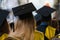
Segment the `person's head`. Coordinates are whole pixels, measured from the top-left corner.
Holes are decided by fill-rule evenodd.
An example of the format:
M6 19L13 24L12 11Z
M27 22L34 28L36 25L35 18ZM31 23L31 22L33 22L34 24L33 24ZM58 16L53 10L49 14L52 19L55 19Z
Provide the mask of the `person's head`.
M9 13L9 11L0 9L0 36L5 33L7 33L8 35L9 31L9 26L7 22L6 18Z
M32 13L35 9L36 10L32 3L29 3L27 4L13 8L12 10L13 10L14 15L19 17L15 25L15 32L13 33L14 37L19 39L22 40L33 40L33 36L34 28L34 23L35 25L34 18Z
M14 35L18 35L15 37L22 37L26 40L30 40L31 36L32 36L33 39L33 35L32 35L34 31L34 26L35 22L32 14L30 17L22 19L21 20L19 16L19 20L18 18L17 22L15 26L16 27L15 32L16 34Z

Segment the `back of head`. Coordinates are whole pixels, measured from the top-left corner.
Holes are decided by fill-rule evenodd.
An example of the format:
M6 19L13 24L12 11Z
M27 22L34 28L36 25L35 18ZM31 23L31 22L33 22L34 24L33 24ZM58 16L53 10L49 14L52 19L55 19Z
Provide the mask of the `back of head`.
M17 40L19 39L19 40L23 39L21 40L33 40L34 39L33 35L34 37L33 31L34 33L34 22L35 24L34 19L32 15L31 17L23 19L18 18L20 19L18 19L16 24L15 25L15 33L14 31L11 35L10 33L10 38L12 35L13 38L17 38Z
M16 27L16 31L20 32L20 34L22 34L25 40L30 40L31 38L32 33L33 35L34 29L34 19L32 15L30 18L20 19L17 21ZM20 37L22 37L21 35ZM33 37L32 36L32 38L33 38Z

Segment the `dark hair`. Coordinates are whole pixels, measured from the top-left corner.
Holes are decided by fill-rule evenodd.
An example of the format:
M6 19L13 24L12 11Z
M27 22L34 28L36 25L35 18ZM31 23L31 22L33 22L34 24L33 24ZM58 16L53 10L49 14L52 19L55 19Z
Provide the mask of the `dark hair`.
M7 22L6 19L5 19L0 27L0 36L5 33L7 33L8 35L9 31L9 27Z

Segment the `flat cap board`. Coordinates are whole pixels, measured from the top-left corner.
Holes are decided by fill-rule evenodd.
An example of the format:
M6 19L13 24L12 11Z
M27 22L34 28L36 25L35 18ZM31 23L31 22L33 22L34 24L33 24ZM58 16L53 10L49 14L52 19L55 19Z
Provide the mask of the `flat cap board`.
M15 16L18 16L23 15L28 13L29 14L36 10L36 9L32 3L28 3L28 4L23 5L13 8L12 9Z
M43 7L36 11L38 13L45 17L48 17L50 15L52 15L50 14L56 10L52 8L47 6L43 6Z

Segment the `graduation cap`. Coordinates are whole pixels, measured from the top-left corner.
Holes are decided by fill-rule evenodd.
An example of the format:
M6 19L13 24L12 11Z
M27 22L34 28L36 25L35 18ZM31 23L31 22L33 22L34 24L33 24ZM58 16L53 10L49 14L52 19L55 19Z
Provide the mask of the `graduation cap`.
M42 20L46 20L44 21L48 20L47 21L51 19L51 13L55 11L56 10L52 8L47 6L43 6L43 7L36 11L36 12L42 16Z
M0 26L1 26L9 13L9 11L0 9Z
M32 12L36 10L36 9L32 3L28 3L28 4L23 5L13 8L12 9L15 16L19 16L20 18L21 19L28 18L32 16Z
M38 14L34 16L36 20L37 21L41 20L42 16L39 14Z
M47 22L42 22L38 25L36 26L38 26L37 29L37 30L42 32L45 33L45 30L48 25Z

